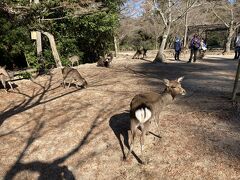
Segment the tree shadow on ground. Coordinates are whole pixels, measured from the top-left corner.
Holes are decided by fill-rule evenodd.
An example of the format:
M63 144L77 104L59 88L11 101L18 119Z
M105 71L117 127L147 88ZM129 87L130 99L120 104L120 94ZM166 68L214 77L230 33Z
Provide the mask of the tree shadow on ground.
M89 143L90 139L89 138L95 128L97 128L104 121L99 121L99 116L97 116L93 122L92 122L90 127L83 137L79 142L77 146L64 155L53 160L54 161L48 162L37 161L27 162L23 161L24 158L26 153L33 143L42 136L41 131L44 127L45 122L36 121L37 124L35 126L31 133L31 134L28 139L26 145L18 157L16 161L6 173L4 178L5 180L9 180L13 179L20 173L26 171L36 172L39 174L38 179L41 180L75 180L74 174L72 173L66 165L60 165L63 163L70 157L75 154L84 146L88 143Z
M12 106L12 104L11 104L3 110L0 114L0 126L2 125L4 121L12 116L30 109L39 105L45 104L52 101L57 99L75 92L79 90L80 89L76 89L72 91L59 95L55 97L49 98L47 98L47 93L52 90L59 88L59 86L53 88L52 85L52 81L53 77L51 74L50 77L48 81L43 85L40 84L40 83L33 81L32 80L33 84L34 84L38 86L38 89L33 89L32 94L30 95L27 94L19 91L15 92L10 92L13 93L19 94L25 97L25 99L21 102L16 105Z

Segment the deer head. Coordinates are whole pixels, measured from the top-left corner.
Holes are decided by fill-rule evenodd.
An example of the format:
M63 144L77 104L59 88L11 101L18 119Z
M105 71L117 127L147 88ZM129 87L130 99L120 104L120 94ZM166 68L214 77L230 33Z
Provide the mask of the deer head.
M181 83L184 77L181 77L175 80L172 80L164 79L163 82L164 83L166 87L165 92L167 92L171 94L173 98L177 95L186 95L186 92L184 88L182 88Z

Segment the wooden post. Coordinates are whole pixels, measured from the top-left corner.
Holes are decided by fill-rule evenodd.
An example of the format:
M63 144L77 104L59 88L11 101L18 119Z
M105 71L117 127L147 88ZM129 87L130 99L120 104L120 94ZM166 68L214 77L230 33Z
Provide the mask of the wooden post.
M39 58L42 54L42 43L41 36L41 32L37 31L36 32L36 37L37 51L37 55Z
M31 34L31 39L36 40L37 50L37 56L38 62L40 65L39 70L38 68L39 74L45 73L44 72L45 67L42 53L42 43L41 36L41 32L37 31L32 31Z
M234 101L236 99L236 95L238 87L239 76L240 72L240 59L238 59L238 65L236 74L235 79L233 90L232 95L232 100Z
M53 56L57 67L62 67L62 65L57 49L56 44L54 38L54 37L51 33L47 32L42 32L42 34L46 35L48 37L52 51Z

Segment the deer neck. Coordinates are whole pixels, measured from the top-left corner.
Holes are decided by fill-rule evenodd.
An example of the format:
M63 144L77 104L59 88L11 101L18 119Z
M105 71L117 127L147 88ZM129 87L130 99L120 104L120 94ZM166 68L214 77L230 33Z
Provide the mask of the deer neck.
M175 96L174 96L168 88L166 88L162 94L162 99L165 104L169 104L173 102L171 101L173 101Z

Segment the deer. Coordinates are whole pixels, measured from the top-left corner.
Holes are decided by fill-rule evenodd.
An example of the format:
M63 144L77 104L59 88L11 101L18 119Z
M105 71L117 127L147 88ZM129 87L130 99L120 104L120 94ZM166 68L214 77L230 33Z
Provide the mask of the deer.
M88 84L87 82L76 69L69 67L64 67L62 70L63 79L63 83L64 89L67 82L68 84L68 89L72 83L75 83L76 88L81 87L86 88Z
M72 65L72 68L74 64L76 61L78 66L79 64L79 60L80 60L79 56L76 55L72 56L68 58Z
M12 78L6 70L6 66L2 67L0 65L0 79L3 86L6 92L7 92L6 86L6 82L7 82L12 90L13 90L13 89L12 85L10 81Z
M139 59L139 56L142 55L142 59L144 59L146 56L147 49L144 48L140 50L138 49L132 58L133 59Z
M104 67L109 67L111 62L112 62L113 58L113 54L111 53L108 54L104 57L100 56L100 58L97 63L97 66Z
M182 88L181 83L184 77L180 77L179 79L173 80L164 79L163 82L165 86L165 90L162 93L150 92L139 94L136 95L132 100L130 104L130 131L131 133L129 137L130 142L130 146L126 159L127 160L129 159L129 155L132 153L136 134L137 130L140 129L141 131L140 143L141 147L141 155L143 159L144 140L145 136L149 134L149 128L152 121L155 121L159 135L157 137L161 138L160 134L159 125L159 120L160 114L164 107L171 103L175 98L178 95L185 95L186 93L185 89ZM144 161L141 162L144 164Z

